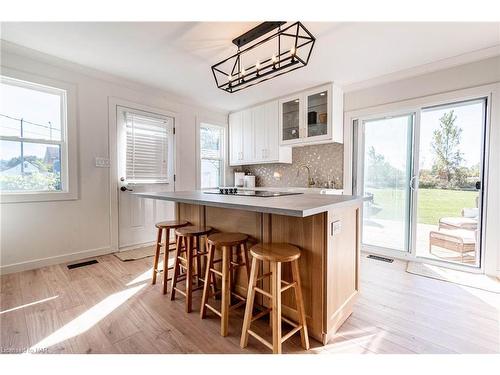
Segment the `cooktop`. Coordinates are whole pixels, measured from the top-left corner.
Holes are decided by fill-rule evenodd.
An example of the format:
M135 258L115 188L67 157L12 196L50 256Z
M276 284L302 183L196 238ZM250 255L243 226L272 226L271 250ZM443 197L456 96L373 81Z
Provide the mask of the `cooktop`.
M243 196L266 197L273 197L295 195L299 195L304 193L298 192L289 192L273 191L251 190L240 190L234 187L222 187L217 189L204 191L204 193L209 194L228 195Z

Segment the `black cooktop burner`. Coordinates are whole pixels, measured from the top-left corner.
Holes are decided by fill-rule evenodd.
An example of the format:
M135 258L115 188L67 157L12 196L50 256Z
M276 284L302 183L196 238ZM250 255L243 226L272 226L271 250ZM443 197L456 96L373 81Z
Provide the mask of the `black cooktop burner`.
M215 190L208 190L203 193L209 194L230 195L243 196L266 197L273 197L293 195L299 195L304 193L296 192L287 192L273 191L251 190L238 190L238 188L232 187L222 187Z

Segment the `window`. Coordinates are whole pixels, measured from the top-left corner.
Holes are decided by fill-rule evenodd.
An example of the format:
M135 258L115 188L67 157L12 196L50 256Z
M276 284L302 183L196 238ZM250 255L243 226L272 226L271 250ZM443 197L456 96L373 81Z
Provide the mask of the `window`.
M170 183L170 178L173 174L173 165L171 156L173 145L173 119L168 117L157 117L151 114L134 112L125 110L123 112L124 117L126 150L125 161L125 178L128 183Z
M0 84L0 190L2 194L19 193L61 192L68 191L68 166L66 132L66 90L15 79L2 76Z
M200 182L201 188L211 188L220 186L224 184L224 168L225 164L224 157L224 127L220 126L203 123L200 123Z

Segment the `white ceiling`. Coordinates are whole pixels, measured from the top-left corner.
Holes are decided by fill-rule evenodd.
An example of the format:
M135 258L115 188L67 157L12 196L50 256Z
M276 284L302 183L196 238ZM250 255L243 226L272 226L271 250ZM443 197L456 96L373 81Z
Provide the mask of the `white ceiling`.
M259 23L198 22L118 23L1 23L2 39L86 66L139 82L188 98L201 105L224 110L233 110L316 85L331 81L343 86L348 85L500 45L500 23L332 23L304 22L305 26L316 36L317 40L308 66L293 72L233 94L226 93L216 88L210 66L236 52L231 40Z

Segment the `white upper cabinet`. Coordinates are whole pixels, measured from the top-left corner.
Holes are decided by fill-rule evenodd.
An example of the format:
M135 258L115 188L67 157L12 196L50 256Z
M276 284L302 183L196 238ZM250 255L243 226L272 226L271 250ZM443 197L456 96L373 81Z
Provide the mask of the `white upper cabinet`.
M242 112L242 132L243 154L243 161L252 161L256 159L255 146L255 134L254 115L254 111L251 109L247 109Z
M297 146L333 142L343 143L343 91L333 84L329 84L299 93L279 100L280 145Z
M268 152L269 147L267 130L268 124L266 117L266 105L253 108L253 120L255 135L255 160L265 160Z
M237 112L229 114L229 155L230 165L239 165L243 160L243 131L242 124L243 116L242 112Z
M229 164L232 166L268 163L292 163L291 147L280 147L279 136L279 110L278 101L273 101L252 108L230 114L229 119Z
M291 147L334 142L343 143L343 94L341 89L331 83L311 89L283 98L237 112L231 113L229 117L229 164L233 166L270 163L292 163L292 156Z

